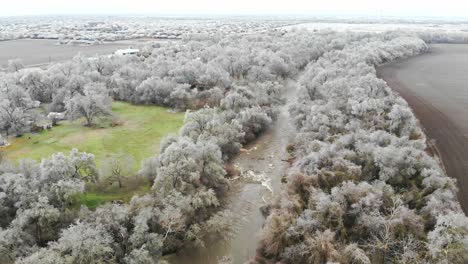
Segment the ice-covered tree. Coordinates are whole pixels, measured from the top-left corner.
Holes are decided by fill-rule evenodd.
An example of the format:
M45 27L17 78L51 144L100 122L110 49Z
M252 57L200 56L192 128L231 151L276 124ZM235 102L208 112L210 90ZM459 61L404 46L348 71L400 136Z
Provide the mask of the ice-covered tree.
M85 125L90 126L94 125L95 120L99 117L103 117L112 115L111 107L112 99L106 94L102 92L96 90L91 87L87 87L84 92L84 94L77 94L72 97L67 103L65 107L67 111L67 115L73 120L81 118L85 118Z
M119 188L122 188L126 178L130 177L133 171L135 162L133 157L129 155L126 155L122 153L116 153L105 159L101 167L101 175L108 181L113 182L117 182Z
M8 71L13 72L17 72L25 67L22 60L20 59L11 59L13 60L8 60L8 64L7 67Z
M11 133L15 134L17 136L21 136L24 132L28 130L36 118L36 114L34 110L39 104L37 101L32 100L29 94L21 87L11 83L7 80L0 85L0 127L7 135Z

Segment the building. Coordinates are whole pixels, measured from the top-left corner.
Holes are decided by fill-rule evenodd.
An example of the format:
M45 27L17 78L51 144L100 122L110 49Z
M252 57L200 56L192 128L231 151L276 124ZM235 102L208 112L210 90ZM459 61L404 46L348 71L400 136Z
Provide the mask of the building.
M53 119L64 120L65 118L65 113L55 112L50 112L47 116L48 119Z
M48 120L50 120L51 121L53 126L57 125L58 121L66 119L65 118L65 113L54 112L50 112L47 116Z
M32 132L39 133L45 130L47 130L51 129L53 125L51 121L44 119L42 120L37 121L33 123L32 122L31 131Z
M115 51L114 55L123 55L121 56L128 55L138 55L140 51L139 49L134 49L130 48L128 49L122 49Z

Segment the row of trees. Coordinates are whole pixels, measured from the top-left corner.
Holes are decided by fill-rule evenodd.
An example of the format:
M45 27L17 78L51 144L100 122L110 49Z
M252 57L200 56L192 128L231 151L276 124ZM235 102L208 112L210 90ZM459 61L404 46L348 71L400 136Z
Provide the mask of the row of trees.
M408 105L404 100L392 92L385 82L376 77L375 66L387 62L425 52L428 46L418 38L399 37L394 33L377 36L354 34L344 41L343 49L330 51L308 65L298 84L299 93L297 103L289 109L297 131L291 146L294 162L286 178L287 183L281 196L273 203L263 231L255 262L308 263L466 263L468 259L468 219L463 213L457 200L455 180L447 177L434 159L426 153L426 139Z

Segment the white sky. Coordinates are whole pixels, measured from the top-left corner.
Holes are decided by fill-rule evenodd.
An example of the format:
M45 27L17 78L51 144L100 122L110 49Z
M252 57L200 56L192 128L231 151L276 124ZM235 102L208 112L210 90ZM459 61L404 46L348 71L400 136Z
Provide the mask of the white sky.
M59 14L145 14L149 15L208 14L220 15L233 14L244 15L265 14L276 14L331 15L335 14L348 15L403 16L426 16L449 17L468 17L468 0L281 0L163 0L0 0L0 16Z

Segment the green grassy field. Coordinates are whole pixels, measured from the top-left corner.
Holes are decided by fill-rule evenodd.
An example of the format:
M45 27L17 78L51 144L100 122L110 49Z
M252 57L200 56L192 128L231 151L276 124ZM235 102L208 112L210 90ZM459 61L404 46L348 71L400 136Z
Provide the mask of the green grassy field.
M138 182L138 184L133 183L126 185L121 189L114 185L108 187L104 189L99 186L93 186L88 184L87 189L85 193L79 197L79 201L78 205L83 204L87 206L88 208L93 209L99 205L103 204L107 202L116 201L129 202L134 195L141 195L147 192L151 189L151 183L144 181L146 182Z
M114 153L122 153L132 156L136 162L132 171L136 172L139 168L142 160L158 153L160 140L168 134L177 133L183 123L184 113L169 113L167 108L152 106L137 106L121 102L113 102L112 109L120 125L115 126L105 125L100 128L85 127L82 122L78 121L73 122L63 121L57 126L48 131L44 131L39 134L26 134L21 137L10 140L11 145L3 149L6 157L14 161L25 158L30 158L38 161L57 152L68 153L71 149L76 148L80 151L94 154L98 167L104 159ZM110 192L105 192L98 190L93 190L89 192L82 198L82 202L92 207L97 203L112 200L122 200L126 201L131 198L132 192L141 192L149 188L146 186L140 186L132 190L125 190L121 193L117 190Z
M101 161L113 153L124 153L132 156L135 160L135 170L137 170L142 160L158 153L160 140L168 134L177 132L183 123L184 113L169 113L166 108L151 106L137 106L121 102L114 102L112 109L121 124L114 127L94 128L84 127L80 121L71 122L69 121L62 121L59 126L54 127L49 131L44 131L39 134L26 134L19 138L13 139L10 146L4 148L6 157L12 160L17 160L25 158L30 158L38 161L57 152L69 152L72 148L76 148L81 151L94 154L98 166Z

